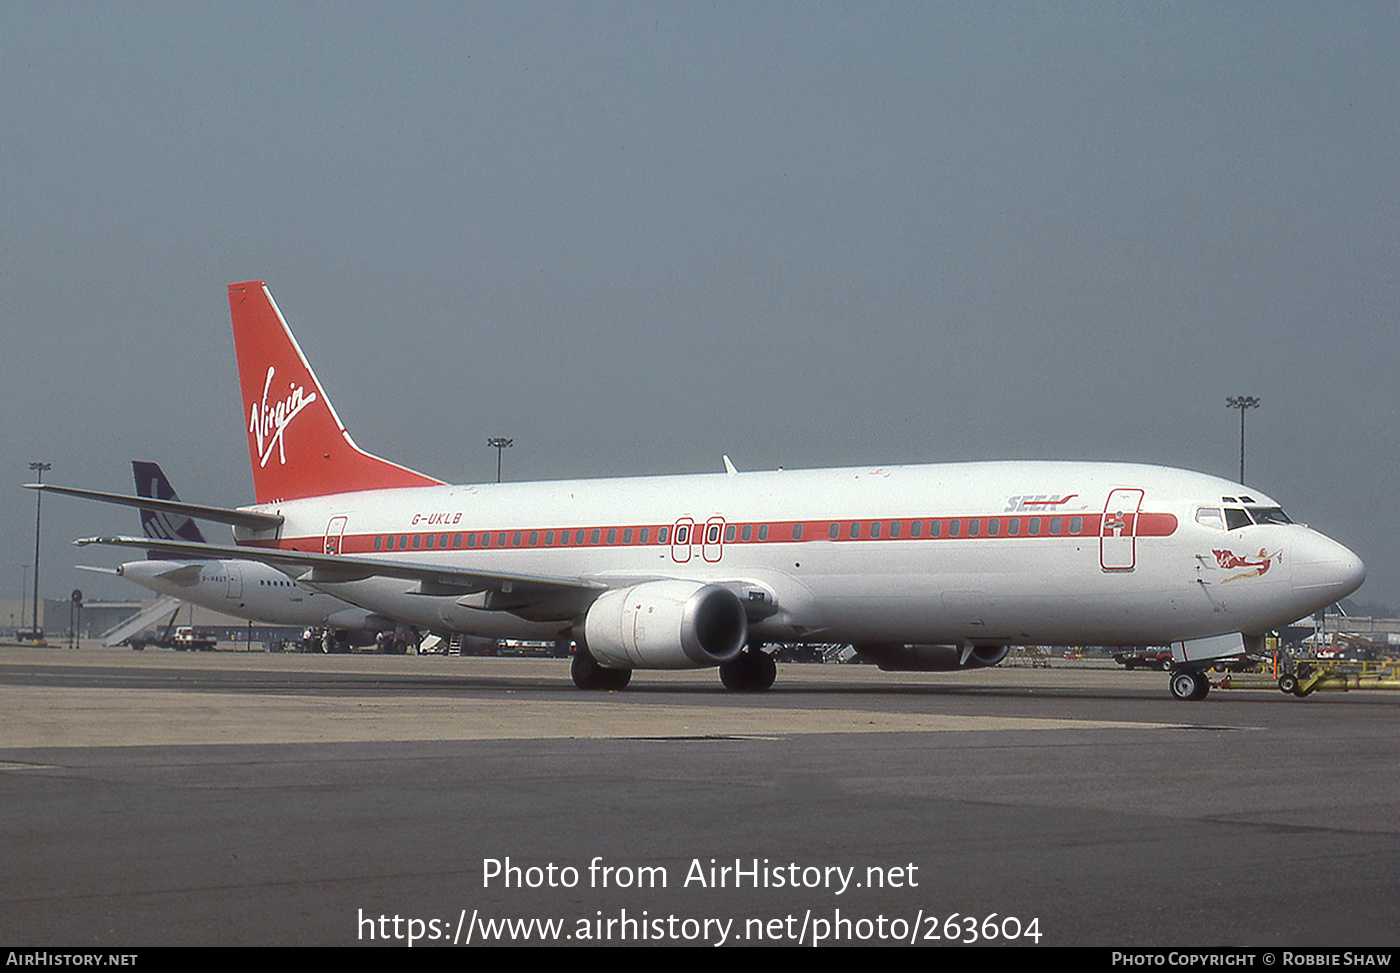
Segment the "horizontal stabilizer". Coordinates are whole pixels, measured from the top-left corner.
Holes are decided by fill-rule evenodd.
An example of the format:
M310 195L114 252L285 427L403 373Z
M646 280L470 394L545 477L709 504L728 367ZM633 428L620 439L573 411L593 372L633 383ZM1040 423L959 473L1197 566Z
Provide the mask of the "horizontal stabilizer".
M24 488L71 496L124 506L157 510L220 523L224 523L260 531L271 530L281 526L284 520L283 516L241 509L217 507L173 501L46 484L23 484ZM150 539L144 540L148 546Z

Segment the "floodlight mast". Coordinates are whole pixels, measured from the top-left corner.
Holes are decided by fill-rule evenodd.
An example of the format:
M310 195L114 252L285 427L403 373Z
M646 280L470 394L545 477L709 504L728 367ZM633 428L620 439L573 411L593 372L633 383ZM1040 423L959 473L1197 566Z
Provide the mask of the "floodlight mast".
M488 446L496 448L498 452L498 461L497 478L496 482L500 483L502 478L501 471L501 458L503 454L503 449L513 446L513 439L502 437L493 437L488 440Z
M36 517L34 573L33 608L31 623L36 641L40 636L38 616L40 539L41 505L43 491L39 489L36 493ZM52 467L52 463L35 461L29 464L29 470L38 472L38 482L42 484L43 473Z
M1259 407L1260 401L1258 397L1252 396L1234 396L1226 398L1227 408L1236 409L1240 411L1240 465L1239 482L1243 485L1245 474L1245 414L1248 409Z

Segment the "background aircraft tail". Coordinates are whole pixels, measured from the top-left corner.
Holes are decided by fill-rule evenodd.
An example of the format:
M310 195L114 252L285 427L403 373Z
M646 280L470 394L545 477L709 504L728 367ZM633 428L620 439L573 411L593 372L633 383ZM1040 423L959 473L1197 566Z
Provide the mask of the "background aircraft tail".
M186 515L164 511L158 511L142 507L139 511L143 532L149 538L207 543L196 522ZM156 499L178 501L178 497L159 465L151 462L133 461L132 465L137 496ZM150 556L156 557L158 553L153 551Z
M365 452L353 442L307 362L263 281L251 281L229 285L229 301L237 356L256 501L260 503L374 489L435 485L442 482Z

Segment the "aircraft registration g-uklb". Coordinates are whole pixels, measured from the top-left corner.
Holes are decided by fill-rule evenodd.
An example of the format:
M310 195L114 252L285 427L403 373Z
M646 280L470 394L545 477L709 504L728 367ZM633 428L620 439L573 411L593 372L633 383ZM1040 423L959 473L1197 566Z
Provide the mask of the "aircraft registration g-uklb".
M1018 644L1172 644L1175 664L1168 684L1177 698L1202 698L1210 686L1203 672L1215 660L1261 648L1265 633L1335 602L1361 586L1365 566L1348 548L1287 517L1278 503L1253 489L1215 476L1148 465L1071 462L996 462L806 470L725 473L527 483L450 485L363 451L350 438L262 281L228 287L257 503L221 514L234 528L235 546L172 542L167 546L202 557L257 558L316 588L372 611L436 630L515 638L571 638L575 643L572 677L584 689L622 688L634 669L716 667L730 689L767 689L776 669L763 644L777 642L845 642L886 669L931 671L996 665ZM94 538L83 541L141 547L140 538Z

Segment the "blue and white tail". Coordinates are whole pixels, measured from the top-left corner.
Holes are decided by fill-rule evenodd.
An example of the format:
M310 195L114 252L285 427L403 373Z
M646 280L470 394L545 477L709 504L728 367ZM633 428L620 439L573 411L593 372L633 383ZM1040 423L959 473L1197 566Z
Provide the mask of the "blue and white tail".
M139 510L144 535L153 539L178 540L206 543L205 538L195 522L186 515L143 508ZM159 465L151 462L133 461L132 465L137 495L141 497L175 501L179 499Z

